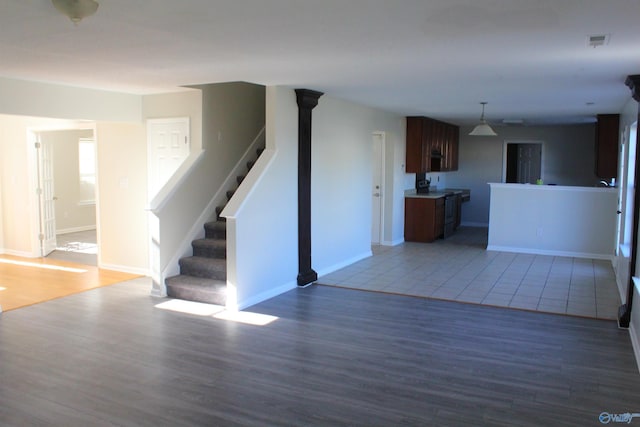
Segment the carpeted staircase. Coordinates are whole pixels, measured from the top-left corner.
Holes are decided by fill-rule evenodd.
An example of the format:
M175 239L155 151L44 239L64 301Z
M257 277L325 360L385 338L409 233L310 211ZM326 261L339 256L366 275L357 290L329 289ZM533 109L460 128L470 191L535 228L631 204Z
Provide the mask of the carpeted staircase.
M180 274L166 279L167 295L171 298L221 305L226 305L226 222L225 218L219 216L225 206L218 206L216 210L217 220L204 224L205 237L192 241L193 255L179 259ZM236 190L231 190L227 192L227 201L231 199ZM251 161L247 163L247 172L251 169L255 162ZM237 183L240 184L246 175L237 176ZM260 147L257 151L258 157L264 149Z

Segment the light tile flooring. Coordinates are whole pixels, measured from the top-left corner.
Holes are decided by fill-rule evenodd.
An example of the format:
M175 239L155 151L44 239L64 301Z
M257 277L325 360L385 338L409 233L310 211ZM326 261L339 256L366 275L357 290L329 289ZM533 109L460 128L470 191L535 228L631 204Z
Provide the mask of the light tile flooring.
M487 251L487 228L461 227L452 237L429 244L408 242L394 247L373 246L374 256L319 278L318 283L343 287L481 304L605 319L616 319L620 300L613 269L609 261L566 257Z
M96 229L90 230L56 235L57 248L47 256L47 258L78 263L88 265L97 266L97 243Z

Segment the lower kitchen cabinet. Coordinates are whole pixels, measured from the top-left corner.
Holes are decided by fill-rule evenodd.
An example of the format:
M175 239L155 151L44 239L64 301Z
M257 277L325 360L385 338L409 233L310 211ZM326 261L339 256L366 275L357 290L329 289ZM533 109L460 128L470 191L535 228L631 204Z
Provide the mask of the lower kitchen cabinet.
M405 202L405 241L424 242L431 242L444 235L444 219L445 215L444 208L445 201L444 197L433 198L421 197L406 197Z

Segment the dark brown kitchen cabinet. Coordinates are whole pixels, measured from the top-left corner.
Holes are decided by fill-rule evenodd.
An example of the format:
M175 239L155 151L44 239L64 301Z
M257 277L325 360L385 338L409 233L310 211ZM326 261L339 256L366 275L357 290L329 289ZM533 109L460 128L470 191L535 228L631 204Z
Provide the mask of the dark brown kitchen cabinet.
M419 118L407 117L406 136L406 172L411 173L419 173L429 170L430 160L430 147L428 142L429 138L427 134L428 130L425 127L425 122Z
M458 170L458 146L459 130L457 126L426 117L407 117L406 150L406 173L416 173L444 171Z
M458 149L459 145L459 128L456 126L450 125L447 131L446 146L445 148L446 152L445 160L446 158L446 171L454 171L458 170L458 163L459 153Z
M595 137L596 157L595 173L600 178L608 180L617 176L618 170L618 150L619 128L619 114L602 114L597 116L596 133Z
M438 238L443 236L444 230L444 197L435 198L417 197L407 197L405 200L405 241L424 242L432 242Z

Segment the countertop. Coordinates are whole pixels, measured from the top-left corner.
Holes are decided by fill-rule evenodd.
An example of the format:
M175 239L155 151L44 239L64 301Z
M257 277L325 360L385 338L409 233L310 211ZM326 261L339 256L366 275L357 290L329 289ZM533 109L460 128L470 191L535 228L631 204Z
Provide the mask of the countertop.
M582 192L618 192L620 188L614 187L599 187L595 186L591 187L579 186L547 185L526 184L510 183L488 183L491 189L496 188L529 191L559 191Z
M446 188L442 190L431 191L428 193L424 193L418 194L415 189L407 190L405 192L405 198L422 198L435 199L447 196L445 195L470 193L470 190L466 189L458 189Z

